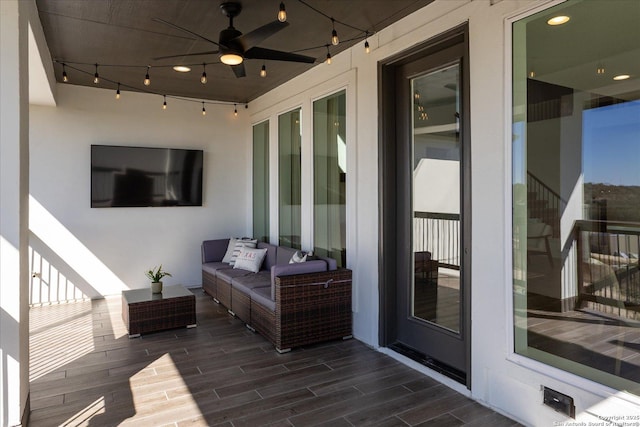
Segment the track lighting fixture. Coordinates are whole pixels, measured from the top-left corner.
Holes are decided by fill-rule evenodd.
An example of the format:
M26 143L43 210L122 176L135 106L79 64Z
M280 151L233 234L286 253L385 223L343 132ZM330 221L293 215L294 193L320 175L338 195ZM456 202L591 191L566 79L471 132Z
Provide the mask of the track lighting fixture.
M119 100L121 95L120 92L120 84L118 81L117 86L116 96L115 96L117 100Z
M164 100L162 108L164 110L168 109L167 108L166 95L163 95Z
M207 82L206 68L206 64L204 62L203 65L203 72L200 81L202 84L206 84Z
M267 75L266 67L263 63L263 65L260 72L260 76L262 77L266 77Z
M98 84L99 82L98 66L97 62L95 65L95 69L94 80L93 79L94 84Z
M336 29L335 28L335 22L334 18L331 18L332 24L332 31L331 44L335 46L339 44L339 40Z
M204 101L202 103L202 115L204 116L206 115L206 111Z
M144 81L143 82L145 86L149 86L151 83L149 73L150 66L147 66L147 70Z
M66 72L65 66L64 62L62 65L63 69L62 76L63 82L67 83L68 81L68 76Z
M287 20L287 16L285 8L284 2L281 2L279 7L279 11L277 15L277 19L281 22L285 22Z

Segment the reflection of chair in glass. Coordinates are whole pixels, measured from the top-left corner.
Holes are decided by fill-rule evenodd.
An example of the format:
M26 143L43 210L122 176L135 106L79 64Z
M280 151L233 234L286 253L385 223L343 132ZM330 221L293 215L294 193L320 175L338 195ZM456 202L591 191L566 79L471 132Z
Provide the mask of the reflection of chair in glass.
M415 252L414 257L414 274L417 279L421 273L423 279L437 283L438 273L438 260L431 260L431 253L427 251L421 251L419 252Z
M528 257L531 255L546 255L551 266L554 266L549 239L551 238L553 230L551 226L543 222L536 222L530 221L527 225L527 253Z

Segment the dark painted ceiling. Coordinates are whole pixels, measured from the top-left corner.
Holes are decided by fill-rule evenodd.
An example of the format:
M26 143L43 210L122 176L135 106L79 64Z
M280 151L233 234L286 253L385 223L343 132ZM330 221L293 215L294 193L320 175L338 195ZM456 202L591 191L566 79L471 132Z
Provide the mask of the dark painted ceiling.
M217 55L189 56L163 60L153 60L158 57L217 50L215 45L155 20L160 19L188 29L210 40L218 41L219 32L229 26L229 20L220 10L221 0L37 0L37 5L58 80L62 81L62 61L65 65L70 84L116 89L116 82L120 82L122 91L131 90L146 91L159 94L238 103L248 102L315 66L323 66L331 36L332 26L331 18L335 18L335 28L342 42L337 46L330 46L331 56L356 44L364 45L365 32L374 33L428 4L433 0L285 0L288 26L260 43L259 47L297 53L316 58L315 64L252 59L245 60L246 77L236 78L231 68L221 63ZM234 27L245 34L276 19L280 0L241 0L242 12L234 20ZM189 64L193 71L179 74L171 68L178 64ZM93 82L96 62L101 80L97 86ZM151 86L142 85L148 67L151 80ZM200 84L204 61L208 84ZM260 69L265 64L268 76L260 77Z

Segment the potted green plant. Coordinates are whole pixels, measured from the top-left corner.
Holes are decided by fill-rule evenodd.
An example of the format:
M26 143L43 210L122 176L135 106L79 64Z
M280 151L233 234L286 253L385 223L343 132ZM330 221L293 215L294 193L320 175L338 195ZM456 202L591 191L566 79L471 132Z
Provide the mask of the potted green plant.
M162 278L166 276L171 277L173 276L169 273L162 270L162 264L159 267L151 269L145 273L146 277L151 280L151 289L154 294L162 293L162 286L163 288Z

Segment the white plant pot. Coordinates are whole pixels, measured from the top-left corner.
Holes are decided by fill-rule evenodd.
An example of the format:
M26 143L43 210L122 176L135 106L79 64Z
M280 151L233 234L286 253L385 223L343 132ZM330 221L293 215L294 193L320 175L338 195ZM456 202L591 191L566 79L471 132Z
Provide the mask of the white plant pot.
M161 281L159 282L152 282L151 285L151 290L153 294L157 294L162 293L163 286L163 282Z

